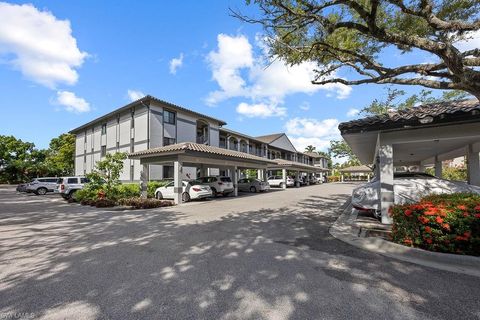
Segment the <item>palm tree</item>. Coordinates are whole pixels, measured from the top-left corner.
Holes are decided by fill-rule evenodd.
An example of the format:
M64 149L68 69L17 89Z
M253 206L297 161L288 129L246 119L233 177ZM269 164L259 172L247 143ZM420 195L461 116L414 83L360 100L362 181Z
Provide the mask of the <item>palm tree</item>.
M316 149L317 148L312 145L310 145L306 147L305 150L307 152L315 152Z

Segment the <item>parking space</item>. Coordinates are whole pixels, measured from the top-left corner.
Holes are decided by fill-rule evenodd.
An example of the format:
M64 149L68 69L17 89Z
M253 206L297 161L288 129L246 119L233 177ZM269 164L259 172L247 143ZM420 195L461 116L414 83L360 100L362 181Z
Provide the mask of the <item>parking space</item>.
M359 250L331 237L328 230L337 217L339 208L348 198L354 184L330 183L305 187L232 197L149 210L121 211L69 204L54 196L36 196L15 194L14 190L0 189L0 314L25 314L34 319L186 319L311 319L320 317L328 319L361 319L398 318L421 319L474 318L480 311L477 298L480 294L480 279L409 264ZM463 299L451 299L459 295Z

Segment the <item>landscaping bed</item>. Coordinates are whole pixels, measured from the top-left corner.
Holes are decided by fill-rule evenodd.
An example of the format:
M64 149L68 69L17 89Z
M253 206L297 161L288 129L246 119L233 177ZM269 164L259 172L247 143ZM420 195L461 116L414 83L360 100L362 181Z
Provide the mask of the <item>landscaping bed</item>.
M405 205L396 205L391 208L390 213L393 219L392 230L392 241L398 243L431 251L480 256L480 194L457 193L455 194L432 195L423 198L417 203Z

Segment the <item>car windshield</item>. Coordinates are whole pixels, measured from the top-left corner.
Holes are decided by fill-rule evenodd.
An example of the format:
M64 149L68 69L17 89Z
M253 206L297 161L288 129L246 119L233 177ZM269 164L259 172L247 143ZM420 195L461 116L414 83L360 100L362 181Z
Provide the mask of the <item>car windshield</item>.
M63 183L63 178L59 178L57 181L58 185L59 184Z
M223 182L232 182L231 178L229 177L222 177L219 179Z
M201 185L205 183L201 181L203 180L191 180L187 182L189 183L187 184L194 185Z

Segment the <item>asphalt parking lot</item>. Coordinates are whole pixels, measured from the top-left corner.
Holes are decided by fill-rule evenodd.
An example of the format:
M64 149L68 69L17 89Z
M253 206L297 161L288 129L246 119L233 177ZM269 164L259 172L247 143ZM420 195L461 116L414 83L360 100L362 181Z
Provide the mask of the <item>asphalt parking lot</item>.
M338 209L347 199L354 185L337 183L238 197L191 203L176 207L134 211L116 211L68 204L53 194L43 197L16 193L11 189L0 189L0 319L20 315L27 319L350 319L480 319L480 279L402 262L354 248L330 236L328 229L338 216Z

